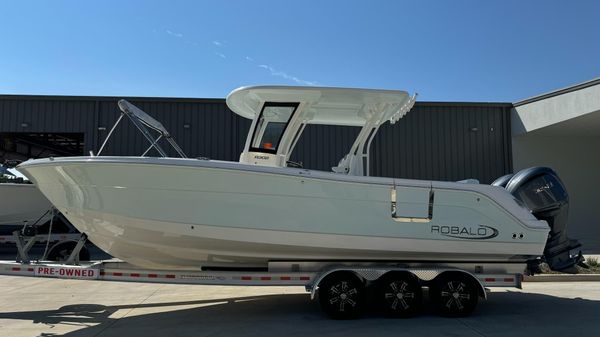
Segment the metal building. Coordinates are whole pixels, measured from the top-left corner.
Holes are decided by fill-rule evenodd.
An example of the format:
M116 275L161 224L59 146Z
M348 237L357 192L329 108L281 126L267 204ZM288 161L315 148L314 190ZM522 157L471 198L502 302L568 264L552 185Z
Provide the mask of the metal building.
M418 102L406 116L394 125L384 124L375 139L371 151L371 175L420 179L455 180L474 178L486 183L512 171L510 114L513 105L509 103L462 103ZM116 103L120 97L0 95L0 160L12 158L22 159L53 156L84 155L99 148L119 114ZM126 98L163 123L189 157L205 157L223 160L237 160L244 144L250 121L240 117L230 111L222 99L150 98ZM291 159L303 163L304 167L329 171L346 154L359 130L353 127L311 125L307 127ZM140 155L148 145L141 135L127 122L122 121L102 155Z

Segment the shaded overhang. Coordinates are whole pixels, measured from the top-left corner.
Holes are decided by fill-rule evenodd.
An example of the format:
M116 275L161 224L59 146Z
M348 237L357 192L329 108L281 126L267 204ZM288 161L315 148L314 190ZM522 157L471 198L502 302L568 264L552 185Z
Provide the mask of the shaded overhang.
M543 136L568 136L591 137L600 137L600 77L593 80L514 103L512 111L512 136L519 136L529 134Z

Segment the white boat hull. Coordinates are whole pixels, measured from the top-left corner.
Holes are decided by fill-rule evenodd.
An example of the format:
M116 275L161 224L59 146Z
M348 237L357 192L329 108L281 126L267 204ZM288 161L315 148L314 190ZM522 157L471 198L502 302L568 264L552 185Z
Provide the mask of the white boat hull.
M24 184L2 183L0 186L0 225L22 225L26 223L32 223L39 219L52 207L50 202L34 184Z
M265 267L269 261L286 260L453 261L509 261L520 262L542 254L549 228L515 203L510 195L502 189L482 185L402 180L387 178L351 177L329 173L287 168L264 168L235 163L180 159L109 157L30 160L18 168L34 180L41 190L78 230L87 234L92 242L110 254L140 267L170 269L186 269L204 266L250 266ZM424 221L397 221L392 218L390 194L395 184L397 190L433 189L435 195L431 219ZM399 203L398 208L411 207L411 200Z

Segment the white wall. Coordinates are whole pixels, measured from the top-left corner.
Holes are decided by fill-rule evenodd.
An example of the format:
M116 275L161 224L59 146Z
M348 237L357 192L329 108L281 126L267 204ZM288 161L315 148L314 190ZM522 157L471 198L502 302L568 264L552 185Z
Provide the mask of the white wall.
M585 88L526 104L517 106L513 110L512 123L512 135L517 136L576 118L600 111L600 84L596 84Z
M532 133L513 137L513 161L514 171L533 166L547 166L555 169L566 186L570 196L570 208L568 232L570 237L577 239L582 243L584 253L593 254L600 254L600 137L589 137L567 136L561 137L536 135Z

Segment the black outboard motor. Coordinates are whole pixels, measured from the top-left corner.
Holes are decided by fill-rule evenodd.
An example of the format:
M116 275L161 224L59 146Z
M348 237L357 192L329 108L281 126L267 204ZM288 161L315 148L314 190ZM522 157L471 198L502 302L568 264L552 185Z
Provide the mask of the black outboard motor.
M580 250L577 255L572 255L571 251L582 246L578 241L569 239L567 235L567 224L569 204L569 197L564 185L556 173L552 169L545 167L532 167L520 171L510 178L505 187L515 198L523 202L537 219L546 221L550 227L549 237L544 250L545 261L552 270L570 272L575 272L575 265L583 263L583 257Z
M508 174L498 178L490 185L495 186L506 188L507 185L510 180L514 175L515 174Z

